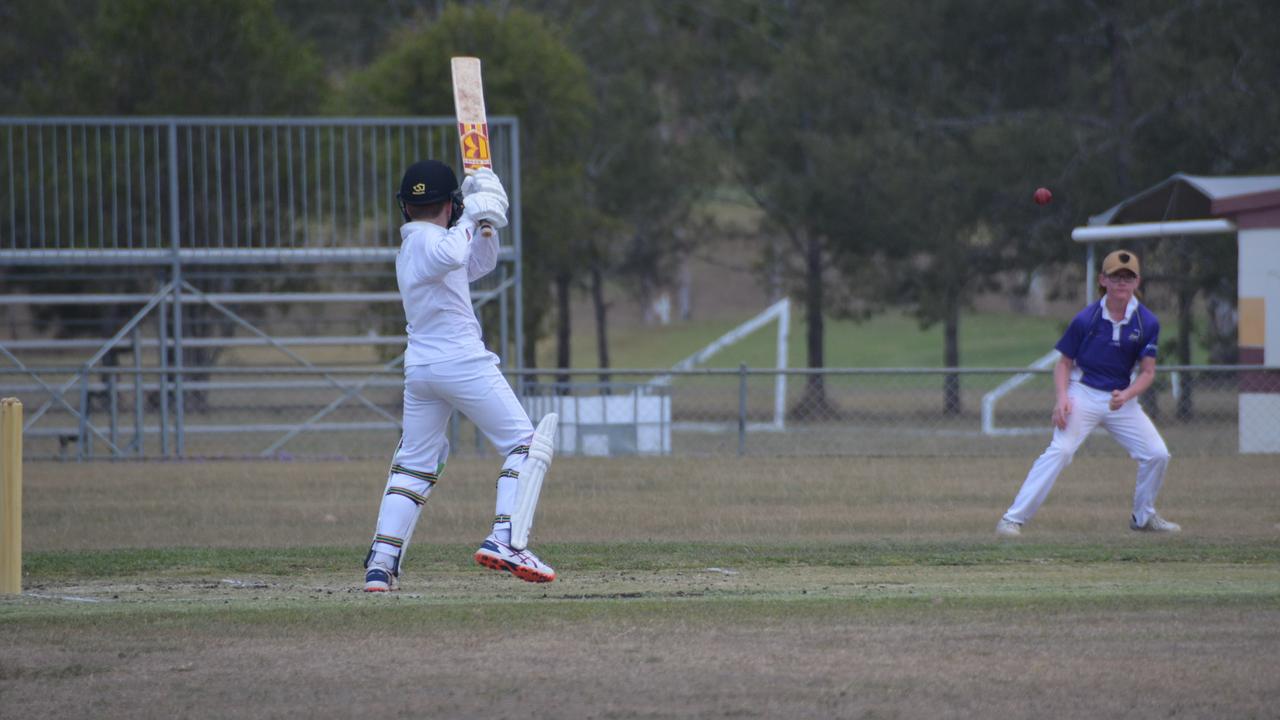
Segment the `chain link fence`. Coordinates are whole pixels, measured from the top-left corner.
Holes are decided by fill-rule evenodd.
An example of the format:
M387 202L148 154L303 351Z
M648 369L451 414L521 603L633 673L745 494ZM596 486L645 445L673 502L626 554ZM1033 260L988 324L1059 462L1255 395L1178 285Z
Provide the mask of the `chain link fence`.
M1053 393L1051 372L1021 368L764 370L742 369L525 371L508 375L534 420L549 412L560 413L559 452L566 455L785 456L814 455L877 456L1020 456L1038 453L1049 440ZM28 409L25 434L28 458L74 460L175 458L226 458L325 459L389 457L400 436L402 369L385 365L365 367L229 367L186 369L178 385L175 370L135 367L0 369L0 395L20 397ZM1280 438L1280 393L1256 394L1253 389L1280 389L1280 370L1253 367L1185 366L1162 368L1157 381L1141 401L1175 455L1228 455L1275 446ZM493 450L466 418L455 414L449 428L453 456L493 454ZM1098 431L1080 451L1087 454L1122 454L1122 448ZM180 386L186 411L181 421L170 411ZM1246 406L1242 398L1274 398L1276 402Z

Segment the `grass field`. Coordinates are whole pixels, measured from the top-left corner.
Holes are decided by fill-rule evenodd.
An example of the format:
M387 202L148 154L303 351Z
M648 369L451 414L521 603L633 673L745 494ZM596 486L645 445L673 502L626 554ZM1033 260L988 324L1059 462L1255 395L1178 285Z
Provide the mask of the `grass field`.
M939 324L923 330L912 316L894 311L861 322L834 318L825 319L825 366L830 367L943 367L943 329ZM960 326L960 364L964 367L1019 367L1028 365L1051 350L1071 317L1040 317L1013 313L964 312ZM733 319L697 320L665 326L632 325L610 336L610 365L619 368L666 368L696 352L756 313L747 310ZM775 366L776 324L769 324L710 359L706 367L735 368L742 362L755 369ZM585 320L575 329L570 366L577 368L598 368L592 326ZM806 365L806 329L801 306L794 306L787 351L793 368ZM539 348L540 367L555 366L554 344L548 339ZM1196 363L1207 362L1206 350L1196 346L1192 360ZM1170 339L1176 326L1173 316L1162 316ZM1168 356L1160 362L1173 362Z
M828 367L943 367L943 335L941 325L922 330L916 320L897 311L861 322L826 318L825 362ZM961 365L972 367L1016 367L1026 365L1048 352L1061 334L1067 318L1048 318L1002 313L966 313L961 324ZM734 320L716 319L691 321L664 326L630 326L610 337L611 366L622 368L666 368L692 354L754 315L750 310ZM713 357L705 366L733 368L744 362L755 369L775 366L776 325L770 324ZM571 359L573 368L598 368L593 330L587 324L575 333ZM800 308L795 306L788 342L788 352L792 366L804 366L806 359L806 327ZM539 350L542 367L554 366L554 346L548 343Z
M1275 717L1280 703L1280 515L1272 462L1264 457L1175 459L1160 508L1187 528L1178 538L1138 535L1126 529L1132 466L1125 458L1077 458L1020 542L998 542L990 533L1031 459L774 459L557 461L540 513L535 546L561 573L553 585L532 585L474 566L469 557L491 517L493 462L451 462L419 525L400 591L384 596L359 593L360 566L386 469L379 463L271 463L29 464L26 485L26 594L0 600L0 690L4 717L493 717L895 717L995 715L1015 717Z

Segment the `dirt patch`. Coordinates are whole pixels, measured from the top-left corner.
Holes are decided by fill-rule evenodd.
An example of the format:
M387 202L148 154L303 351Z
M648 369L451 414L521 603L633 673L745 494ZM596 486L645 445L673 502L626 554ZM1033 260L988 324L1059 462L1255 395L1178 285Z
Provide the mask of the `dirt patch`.
M10 633L0 657L0 690L13 717L286 717L307 716L470 717L516 714L529 717L897 717L999 715L1064 717L1269 716L1280 697L1271 662L1280 633L1280 611L1205 607L1193 613L1170 611L1040 612L1014 608L997 613L935 605L881 613L854 602L769 610L726 607L715 617L688 611L692 604L671 603L665 612L639 615L603 611L595 617L525 627L518 613L487 625L432 622L431 606L352 631L327 626L321 633L212 623L175 633L173 622L120 634L101 630Z

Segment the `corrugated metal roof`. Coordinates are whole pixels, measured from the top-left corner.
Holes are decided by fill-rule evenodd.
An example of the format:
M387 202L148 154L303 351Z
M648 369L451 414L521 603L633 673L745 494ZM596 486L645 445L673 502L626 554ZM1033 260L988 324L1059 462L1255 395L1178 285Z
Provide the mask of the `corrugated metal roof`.
M1213 218L1251 207L1250 198L1257 198L1257 207L1280 206L1280 175L1250 176L1196 176L1179 173L1089 219L1089 225L1109 225L1113 224Z

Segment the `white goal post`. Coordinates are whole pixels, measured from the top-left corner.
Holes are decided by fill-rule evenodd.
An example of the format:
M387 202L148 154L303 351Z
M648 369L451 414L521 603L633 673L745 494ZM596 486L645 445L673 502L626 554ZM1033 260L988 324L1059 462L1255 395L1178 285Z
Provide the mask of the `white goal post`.
M785 371L788 366L788 344L790 321L790 300L785 298L776 302L757 315L729 331L700 350L675 364L671 370L690 370L704 363L725 348L740 341L774 320L778 322L775 349L775 364L774 409L772 422L752 425L752 429L781 431L785 429L787 377ZM672 379L672 375L660 375L650 381L650 385L669 385Z
M982 399L981 421L983 434L989 436L1012 436L1045 433L1045 426L1000 428L995 425L996 406L1000 399L1034 377L1034 373L1027 372L1015 375L984 395ZM1060 356L1058 350L1053 350L1031 364L1029 370L1043 370L1055 364Z

